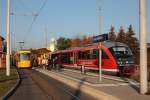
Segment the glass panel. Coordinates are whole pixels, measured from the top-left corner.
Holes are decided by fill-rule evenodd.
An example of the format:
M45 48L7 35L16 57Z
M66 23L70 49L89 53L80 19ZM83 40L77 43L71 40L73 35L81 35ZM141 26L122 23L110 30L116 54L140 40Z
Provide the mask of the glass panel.
M28 53L26 54L20 54L20 60L30 60L30 54Z
M102 52L102 59L109 59L108 55L103 51Z
M124 57L128 57L132 56L132 52L131 52L130 48L126 47L111 47L113 48L109 48L109 49L114 56L117 57L122 57L120 58Z

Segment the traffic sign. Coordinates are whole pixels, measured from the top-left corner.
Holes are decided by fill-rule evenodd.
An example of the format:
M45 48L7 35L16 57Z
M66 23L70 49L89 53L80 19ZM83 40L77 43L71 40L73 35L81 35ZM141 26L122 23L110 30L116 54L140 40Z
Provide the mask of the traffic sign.
M101 35L93 36L93 41L92 39L93 43L95 43L100 42L108 40L108 34L103 34Z

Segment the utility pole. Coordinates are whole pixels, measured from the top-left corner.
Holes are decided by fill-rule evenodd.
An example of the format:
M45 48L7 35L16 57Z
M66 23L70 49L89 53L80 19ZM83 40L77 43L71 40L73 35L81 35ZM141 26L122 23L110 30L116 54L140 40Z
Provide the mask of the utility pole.
M20 49L23 50L24 42L19 42Z
M45 45L47 49L47 27L45 27Z
M147 35L146 26L147 28L146 23L146 8L145 1L147 0L140 0L139 5L140 22L140 93L143 94L147 93L148 89L148 85L147 74L147 37L146 39Z
M1 15L2 17L2 9L1 11L2 7L2 0L0 2L0 36L2 33L2 28L1 21L2 23L1 17L2 19Z
M99 81L103 80L102 79L102 46L100 45L102 45L100 41L99 46Z
M101 47L102 43L100 41L99 44L99 48L98 46L99 50L99 81L103 80L102 79L102 48ZM102 8L101 10L101 3L100 5L101 1L100 3L101 0L98 0L98 13L99 23L98 28L99 26L98 30L99 28L99 34L102 34L102 16L101 12Z
M7 34L6 38L7 44L7 48L6 61L6 76L10 76L10 0L7 0L7 16L6 29Z

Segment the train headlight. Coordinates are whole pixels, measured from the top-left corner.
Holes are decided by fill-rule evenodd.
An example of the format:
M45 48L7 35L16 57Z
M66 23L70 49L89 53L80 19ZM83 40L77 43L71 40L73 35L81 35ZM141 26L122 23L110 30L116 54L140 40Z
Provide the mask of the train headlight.
M121 61L117 61L118 64L122 64L122 62Z
M128 62L130 61L126 61L126 64L130 63Z
M135 63L133 62L135 61L130 61L131 64Z

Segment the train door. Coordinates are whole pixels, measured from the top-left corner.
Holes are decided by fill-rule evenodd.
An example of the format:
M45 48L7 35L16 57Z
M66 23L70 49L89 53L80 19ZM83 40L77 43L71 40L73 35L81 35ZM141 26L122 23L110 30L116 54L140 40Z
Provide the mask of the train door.
M75 52L73 52L73 62L74 66L78 66L77 65L78 54L75 50Z

